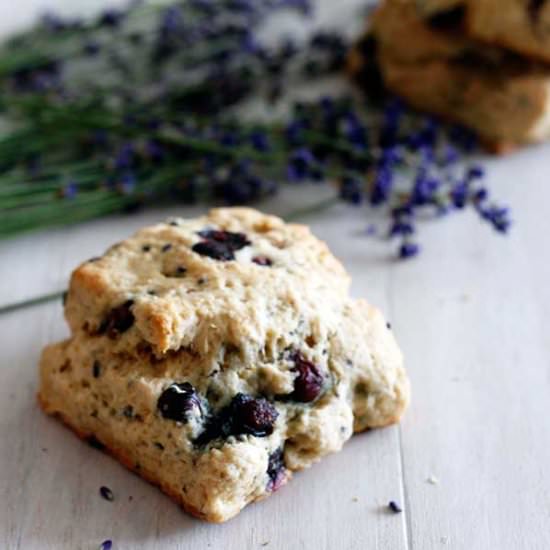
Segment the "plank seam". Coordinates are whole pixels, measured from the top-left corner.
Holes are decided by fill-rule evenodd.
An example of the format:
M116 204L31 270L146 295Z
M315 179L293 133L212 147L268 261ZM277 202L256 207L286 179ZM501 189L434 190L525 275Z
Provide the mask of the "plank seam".
M410 502L405 475L404 462L404 454L402 440L402 429L400 424L397 430L397 435L399 447L399 460L400 480L401 490L404 501L405 532L406 545L408 550L413 550L414 548L412 532L410 509Z

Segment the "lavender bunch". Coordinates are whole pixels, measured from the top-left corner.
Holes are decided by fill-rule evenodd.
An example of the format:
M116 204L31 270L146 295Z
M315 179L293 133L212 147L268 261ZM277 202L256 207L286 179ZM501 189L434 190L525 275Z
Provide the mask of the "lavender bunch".
M162 7L135 4L123 11L105 11L92 21L65 20L49 15L36 29L15 37L0 50L0 107L10 129L0 141L0 238L47 226L73 223L117 212L131 212L152 204L205 201L246 204L274 194L282 185L308 184L314 194L318 184L332 185L334 199L320 202L320 208L341 200L385 212L388 225L382 232L397 242L397 252L404 259L418 253L415 222L427 213L436 216L472 208L499 232L506 232L510 224L508 210L494 205L483 182L483 168L464 162L475 148L475 139L463 129L448 127L407 110L399 101L388 97L381 104L355 97L325 97L295 105L283 120L250 120L239 116L239 108L251 98L262 98L267 104L280 101L286 87L342 71L349 44L338 32L318 31L301 44L287 38L266 46L257 36L264 22L277 10L292 9L307 17L312 8L306 0L189 0Z

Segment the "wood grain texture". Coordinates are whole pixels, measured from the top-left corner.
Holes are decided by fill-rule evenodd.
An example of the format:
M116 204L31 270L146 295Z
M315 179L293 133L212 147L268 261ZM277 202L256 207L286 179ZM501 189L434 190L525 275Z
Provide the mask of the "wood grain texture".
M515 157L489 163L493 188L513 206L515 225L510 237L501 240L482 230L475 221L457 220L439 225L437 238L429 240L431 250L422 260L394 270L390 287L391 307L400 341L407 355L414 396L413 407L401 427L407 507L412 549L452 548L469 550L502 549L544 550L550 547L550 426L548 422L550 386L549 322L550 304L550 261L548 204L550 189L547 184L550 173L549 148L545 146L520 153ZM426 482L433 475L440 484Z

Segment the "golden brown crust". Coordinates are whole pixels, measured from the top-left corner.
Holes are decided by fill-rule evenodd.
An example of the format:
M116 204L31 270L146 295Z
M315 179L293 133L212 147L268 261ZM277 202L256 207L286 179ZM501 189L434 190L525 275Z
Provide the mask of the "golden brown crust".
M67 416L51 407L48 402L41 393L37 393L37 398L39 405L45 413L58 419L76 435L83 441L88 441L92 438L100 443L102 450L114 458L128 469L137 475L160 489L175 502L182 507L184 511L196 518L213 523L222 523L226 519L205 514L188 502L176 491L169 486L160 482L155 474L141 467L136 469L136 464L126 452L112 442L107 440L104 436L100 436L96 433L85 433L74 424Z

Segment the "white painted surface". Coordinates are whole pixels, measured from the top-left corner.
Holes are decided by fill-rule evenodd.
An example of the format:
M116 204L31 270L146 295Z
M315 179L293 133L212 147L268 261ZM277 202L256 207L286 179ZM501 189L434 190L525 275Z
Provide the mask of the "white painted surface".
M54 421L43 416L35 405L36 363L42 345L66 335L60 304L40 306L0 317L0 549L94 549L105 538L112 538L118 549L211 549L235 550L262 548L322 550L547 550L550 546L550 250L550 147L544 146L490 162L490 182L497 195L513 205L515 225L509 238L496 236L469 213L423 227L423 257L404 264L390 260L386 246L358 234L365 225L365 212L341 206L305 219L343 261L354 277L354 293L380 306L389 316L406 356L414 398L402 425L356 437L343 452L299 475L276 496L250 507L226 525L212 526L188 518L170 500L107 457L87 447ZM144 224L169 214L163 210L0 242L0 304L64 287L70 268ZM289 192L272 207L280 213L291 211L300 199ZM405 513L393 517L382 510L391 498L404 504ZM112 504L97 495L100 485L109 485L117 497ZM18 10L0 4L0 22ZM198 210L182 209L182 216ZM432 475L438 484L426 482Z

